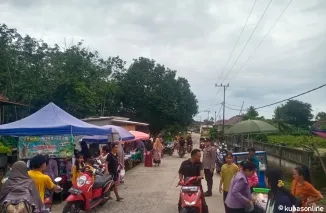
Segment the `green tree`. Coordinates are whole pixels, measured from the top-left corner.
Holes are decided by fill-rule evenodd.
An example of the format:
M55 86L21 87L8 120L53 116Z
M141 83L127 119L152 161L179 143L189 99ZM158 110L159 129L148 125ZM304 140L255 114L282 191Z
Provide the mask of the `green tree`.
M191 124L193 116L197 114L198 109L197 102L195 95L191 92L189 82L185 79L180 77L176 79L176 72L157 63L153 60L142 58L135 59L133 64L126 71L122 72L116 73L116 78L119 89L119 93L118 102L122 102L122 110L120 113L124 114L131 118L150 123L151 133L156 134L166 127L176 125L183 127L185 127Z
M282 113L286 119L285 122L298 128L308 129L311 124L311 121L313 117L312 112L312 108L311 104L296 100L290 100L285 103L279 107L279 113Z
M288 133L292 132L292 127L288 124L286 123L287 119L287 117L285 113L282 110L280 106L279 106L275 108L273 118L271 122L275 123L280 132L284 132Z
M191 124L193 116L198 112L196 96L191 92L189 82L184 78L176 76L176 71L167 68L147 58L136 59L128 69L124 68L127 63L118 57L101 58L97 51L91 51L83 46L83 41L69 46L49 45L41 40L37 40L28 35L24 36L20 35L16 29L12 29L0 23L0 92L7 96L10 100L27 104L29 108L20 116L22 117L37 110L52 101L71 114L80 118L91 116L121 115L137 120L150 123L152 133L157 133L164 129L186 130L187 126ZM19 119L14 110L6 111L6 123Z
M247 110L246 114L244 115L243 120L253 120L258 118L259 114L256 109L252 106L250 106Z
M326 113L324 112L319 112L316 116L317 124L318 128L322 129L326 129Z
M326 119L326 112L318 112L318 114L316 116L316 120L321 121L325 121Z
M42 41L36 40L29 36L22 36L14 29L10 29L5 24L0 24L0 84L1 92L13 101L24 103L29 105L30 112L35 111L52 101L54 102L73 115L81 118L89 116L104 115L114 114L117 110L117 105L114 101L117 90L117 86L111 74L124 69L125 62L118 57L110 57L107 59L101 59L96 51L90 51L83 47L82 41L68 47L59 47L57 44L52 47ZM7 110L6 123L18 119L13 112Z

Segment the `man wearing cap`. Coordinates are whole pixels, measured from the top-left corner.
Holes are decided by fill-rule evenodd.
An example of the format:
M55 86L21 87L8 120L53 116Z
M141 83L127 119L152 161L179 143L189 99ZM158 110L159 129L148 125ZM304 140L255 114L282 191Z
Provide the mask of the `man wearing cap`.
M256 170L258 174L259 171L259 161L255 155L256 150L254 150L256 149L252 147L248 149L248 159L251 159L254 164L256 165Z
M203 151L203 166L204 170L205 178L207 182L207 187L208 191L203 194L207 197L212 196L213 177L215 167L216 155L216 150L211 144L210 140L206 139L204 140L205 144L205 147Z

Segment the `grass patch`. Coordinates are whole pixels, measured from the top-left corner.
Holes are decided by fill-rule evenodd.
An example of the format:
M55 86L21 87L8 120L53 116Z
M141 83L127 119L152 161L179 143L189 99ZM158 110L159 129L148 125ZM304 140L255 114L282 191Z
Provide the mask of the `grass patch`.
M320 148L324 148L324 149L326 153L326 144L325 139L319 137L313 136L302 136L284 135L266 135L269 143L276 144L286 143L289 147L302 147L305 145L310 145L308 144L312 142L314 143Z

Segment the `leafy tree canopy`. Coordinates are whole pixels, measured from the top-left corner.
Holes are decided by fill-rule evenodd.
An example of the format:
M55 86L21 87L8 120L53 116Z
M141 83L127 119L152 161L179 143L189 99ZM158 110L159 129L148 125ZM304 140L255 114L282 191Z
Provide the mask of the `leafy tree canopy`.
M278 120L279 122L283 122L292 125L297 128L301 128L306 129L311 125L311 120L313 119L312 110L311 104L296 100L290 100L275 109L274 114L274 119Z
M247 110L246 114L243 116L243 120L264 120L264 117L262 116L259 117L259 113L257 111L254 107L255 106L250 106Z
M0 92L13 101L29 104L28 110L17 110L13 107L6 109L5 122L10 122L23 117L37 110L52 101L71 114L80 118L92 116L100 116L117 115L129 117L135 120L149 123L153 133L157 133L166 128L177 127L181 130L191 123L192 117L196 114L198 109L196 97L192 92L186 78L176 77L176 72L150 59L144 58L135 59L131 66L126 69L126 62L119 57L110 57L106 59L101 58L97 51L91 51L83 45L82 41L75 44L63 46L55 45L51 46L41 40L37 40L29 36L21 36L16 29L11 29L4 24L0 24ZM18 117L16 111L20 112Z

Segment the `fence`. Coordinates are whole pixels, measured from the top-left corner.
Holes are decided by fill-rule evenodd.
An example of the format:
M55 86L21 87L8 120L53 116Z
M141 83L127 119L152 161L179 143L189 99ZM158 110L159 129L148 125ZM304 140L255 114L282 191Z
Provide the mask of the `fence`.
M270 155L278 159L279 161L279 166L282 166L282 161L287 161L296 164L305 165L309 167L310 168L311 167L314 153L313 151L306 151L288 147L277 145L267 143L259 142L253 142L253 144L254 148L258 151L266 151L268 155ZM228 141L228 146L233 146L233 145L232 141Z

